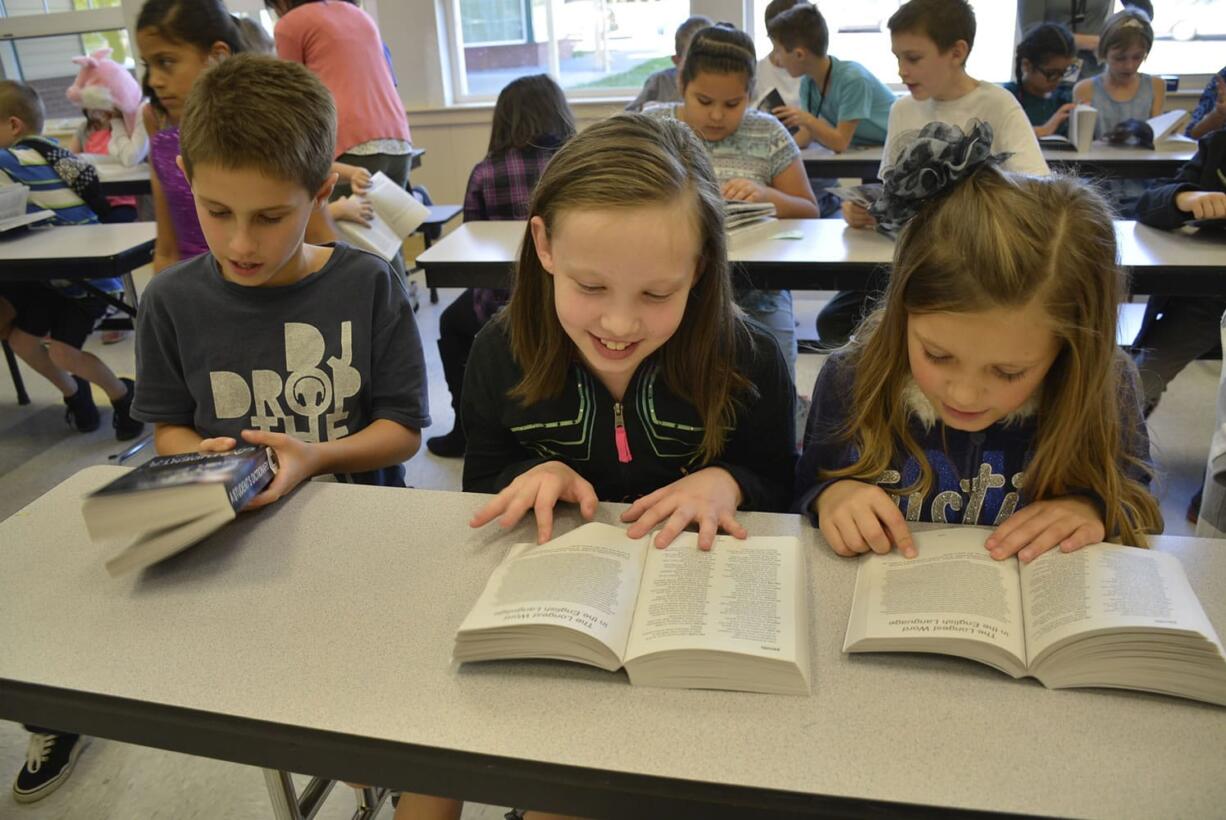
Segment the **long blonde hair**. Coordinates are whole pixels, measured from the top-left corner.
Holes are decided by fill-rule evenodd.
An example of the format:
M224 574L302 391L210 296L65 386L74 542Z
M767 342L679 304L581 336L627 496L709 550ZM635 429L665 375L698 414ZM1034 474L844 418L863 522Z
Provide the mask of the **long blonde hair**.
M1116 347L1117 310L1125 289L1124 277L1116 263L1116 242L1109 206L1092 187L1070 177L1023 177L985 166L920 212L903 230L896 245L892 275L881 305L865 320L850 351L856 363L851 412L843 436L857 446L860 458L853 465L823 474L829 477L874 480L894 462L900 447L920 464L921 474L913 486L889 491L900 496L931 489L934 471L909 429L902 393L910 378L907 338L908 314L976 312L997 308L1022 307L1039 297L1050 319L1061 349L1045 378L1038 399L1038 429L1023 485L1027 502L1089 491L1104 502L1105 529L1128 543L1145 545L1144 533L1161 531L1162 521L1157 503L1142 483L1126 474L1128 470L1149 474L1149 468L1126 448L1143 422L1138 406L1121 401L1121 382L1134 376Z
M752 387L735 366L738 348L752 343L734 302L725 242L722 198L706 151L687 126L673 120L658 120L639 114L622 114L595 124L572 139L551 159L534 192L530 217L540 216L550 237L561 214L586 209L630 209L647 205L674 205L689 211L700 238L698 271L679 327L657 353L666 385L697 409L706 430L698 455L706 462L719 455L735 418L734 398ZM529 225L525 230L509 305L499 317L509 333L512 355L525 375L509 394L526 406L560 395L577 351L559 322L554 301L553 280L538 259Z

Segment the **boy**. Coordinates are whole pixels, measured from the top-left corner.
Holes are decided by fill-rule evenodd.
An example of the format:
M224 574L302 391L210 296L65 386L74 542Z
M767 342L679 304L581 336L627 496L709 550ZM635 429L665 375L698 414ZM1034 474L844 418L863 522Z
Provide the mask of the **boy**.
M1030 122L1015 96L996 84L978 81L966 73L965 65L974 42L977 21L967 0L910 0L889 19L892 49L898 60L899 74L911 95L898 100L890 111L880 174L883 180L903 148L919 129L932 122L949 123L968 133L973 120L986 122L993 131L992 152L1010 155L1003 165L1006 171L1047 176L1049 172ZM846 342L863 314L864 294L841 292L820 312L816 323L823 346L840 346ZM871 228L877 224L864 207L845 201L842 207L844 219L855 228Z
M133 392L133 380L117 378L104 361L80 349L98 321L107 311L108 302L95 291L69 281L37 282L6 284L0 288L0 299L11 305L11 321L0 321L0 337L6 340L17 355L60 390L66 407L66 419L82 433L97 430L101 420L90 383L96 384L106 393L113 406L112 423L117 440L135 439L144 426L129 415ZM99 214L110 213L94 167L40 135L44 124L44 107L36 91L22 82L0 80L0 177L0 184L20 183L29 186L28 211L53 210L55 225L97 223ZM122 283L114 278L92 280L91 285L104 293L123 293ZM46 240L54 241L53 231Z
M828 54L829 35L826 21L815 6L801 4L776 16L768 23L767 30L773 46L772 61L782 67L791 77L800 77L800 107L780 106L771 112L790 127L802 127L819 143L839 154L853 145L880 145L885 143L889 113L895 99L891 91L858 62L839 60Z
M133 415L155 424L155 443L159 454L231 450L239 440L274 448L280 465L275 480L248 507L268 505L312 476L331 473L358 483L404 486L403 463L420 448L420 429L429 424L422 349L405 287L384 260L341 244L323 247L303 243L310 214L325 207L337 176L331 172L337 117L330 92L304 66L248 53L226 60L197 78L180 119L180 165L191 186L209 252L166 269L150 283L142 303L137 336L138 390Z
M790 75L778 61L773 50L757 62L757 66L753 108L759 108L771 91L777 91L786 105L796 107L800 106L800 94L801 78ZM764 21L767 31L774 18L798 5L810 5L806 0L771 0L764 12ZM807 128L798 127L792 135L798 147L804 148L813 140Z
M675 53L672 57L673 67L656 71L648 77L638 96L625 107L627 111L642 111L645 104L652 102L680 102L682 98L677 81L679 68L694 34L704 28L715 25L709 17L698 15L689 18L682 23L675 32Z

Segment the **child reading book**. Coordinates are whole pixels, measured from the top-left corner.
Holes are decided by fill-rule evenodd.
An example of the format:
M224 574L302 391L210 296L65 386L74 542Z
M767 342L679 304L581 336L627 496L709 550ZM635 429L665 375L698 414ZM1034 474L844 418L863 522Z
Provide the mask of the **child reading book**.
M788 126L802 126L818 143L838 153L854 145L882 145L885 141L889 112L895 100L893 93L858 62L838 59L827 53L829 34L825 20L815 6L800 4L770 20L767 30L774 48L773 57L790 75L801 77L801 107L783 106L772 111Z
M181 169L190 183L210 253L186 261L156 276L145 291L138 326L137 369L143 381L134 406L135 415L156 424L155 441L159 454L227 451L240 441L273 448L279 467L275 480L249 506L271 503L314 475L331 473L359 483L404 486L402 463L418 450L421 428L429 424L423 356L405 286L382 258L342 245L316 247L302 241L311 212L324 207L336 177L331 172L336 114L329 91L303 66L258 55L238 55L200 75L182 111ZM239 344L214 344L216 338L242 340Z
M742 320L732 301L723 227L723 206L706 153L691 131L672 121L624 114L590 127L557 152L538 184L509 306L476 337L465 382L463 416L468 439L463 481L464 490L499 493L472 518L475 527L496 519L509 528L531 509L536 515L539 541L550 539L553 507L560 500L575 503L590 517L598 500L635 502L624 517L634 538L665 524L655 543L664 547L690 522L700 525L699 545L709 549L719 528L743 536L736 509L777 510L794 447L792 381L776 343L756 325Z
M1073 35L1065 26L1057 23L1041 23L1026 31L1016 49L1013 81L1004 83L1003 87L1015 96L1025 112L1038 138L1067 133L1067 118L1076 105L1072 100L1071 87L1063 82L1074 62L1076 53Z
M702 30L694 37L681 72L683 102L651 109L649 115L683 121L700 137L709 152L723 199L773 203L779 218L811 218L819 215L816 199L805 172L798 148L784 126L773 115L747 108L754 89L756 59L752 38L724 24ZM787 357L789 369L794 371L797 350L791 291L746 290L738 294L738 303L752 316L771 330Z
M1157 503L1148 491L1148 444L1132 366L1116 349L1116 313L1123 291L1110 212L1094 189L1074 179L1012 176L988 161L967 166L965 178L933 196L901 231L885 296L848 348L831 356L818 374L797 479L797 508L809 515L837 554L851 556L870 551L917 554L908 524L917 521L990 525L985 552L997 560L1017 555L1024 563L1055 547L1067 552L1110 536L1135 545L1162 527Z

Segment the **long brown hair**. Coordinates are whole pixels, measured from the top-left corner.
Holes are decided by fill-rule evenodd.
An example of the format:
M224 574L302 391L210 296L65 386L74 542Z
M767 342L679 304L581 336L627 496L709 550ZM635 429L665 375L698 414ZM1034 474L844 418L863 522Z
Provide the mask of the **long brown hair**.
M554 80L543 73L518 78L506 85L500 93L495 104L487 153L491 156L498 156L510 149L524 149L534 145L549 147L565 142L573 136L576 130L573 116L562 90ZM542 142L543 138L549 138L548 143Z
M696 407L706 429L698 456L705 462L718 456L735 419L734 399L752 386L735 368L736 353L751 340L734 304L723 223L723 202L707 153L687 126L673 120L658 120L638 114L621 114L593 125L568 142L551 160L535 189L529 217L541 217L550 236L562 214L586 209L630 209L646 205L675 205L690 212L700 240L697 274L679 328L658 351L661 372L669 389ZM525 376L509 395L526 406L560 395L577 351L557 319L552 278L538 259L529 225L525 230L508 308L499 317L509 332L512 354Z
M1023 177L985 166L921 212L905 227L895 248L892 276L881 305L863 324L850 351L856 363L852 407L843 436L856 444L860 457L853 465L827 473L828 477L874 480L894 462L900 447L920 464L921 474L913 486L889 491L895 494L926 493L933 483L932 467L909 430L902 394L910 376L907 336L909 314L974 312L1023 306L1041 298L1061 348L1038 395L1038 430L1022 487L1028 502L1088 490L1104 502L1105 529L1128 543L1145 545L1144 533L1161 531L1162 520L1155 498L1128 471L1149 473L1149 467L1130 454L1127 445L1143 422L1138 407L1121 401L1121 381L1134 377L1115 345L1117 314L1126 283L1116 263L1116 243L1110 209L1094 188L1071 177Z

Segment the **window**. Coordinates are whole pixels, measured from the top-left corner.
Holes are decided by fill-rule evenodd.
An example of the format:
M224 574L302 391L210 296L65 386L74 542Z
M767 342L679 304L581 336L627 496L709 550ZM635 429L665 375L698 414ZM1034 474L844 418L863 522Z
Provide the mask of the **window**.
M819 6L828 24L830 39L829 52L837 57L854 60L862 64L885 83L900 89L896 59L891 51L891 44L887 22L906 0L856 0L852 2L823 3ZM1011 77L1016 8L1014 3L996 2L979 2L974 4L976 15L976 39L968 64L968 72L977 78L993 81L1004 81ZM759 57L765 57L772 47L765 30L764 12L770 0L754 0L754 34Z
M459 100L493 99L510 80L529 74L549 73L565 90L593 96L637 91L650 73L671 66L675 30L689 15L689 0L448 0L449 31L453 33L453 80Z
M71 58L107 47L112 49L112 58L132 69L134 65L128 31L109 27L122 24L121 0L0 0L0 32L15 36L0 43L0 63L5 77L25 81L38 90L49 118L80 116L81 111L66 99L65 92L74 80L79 70Z

